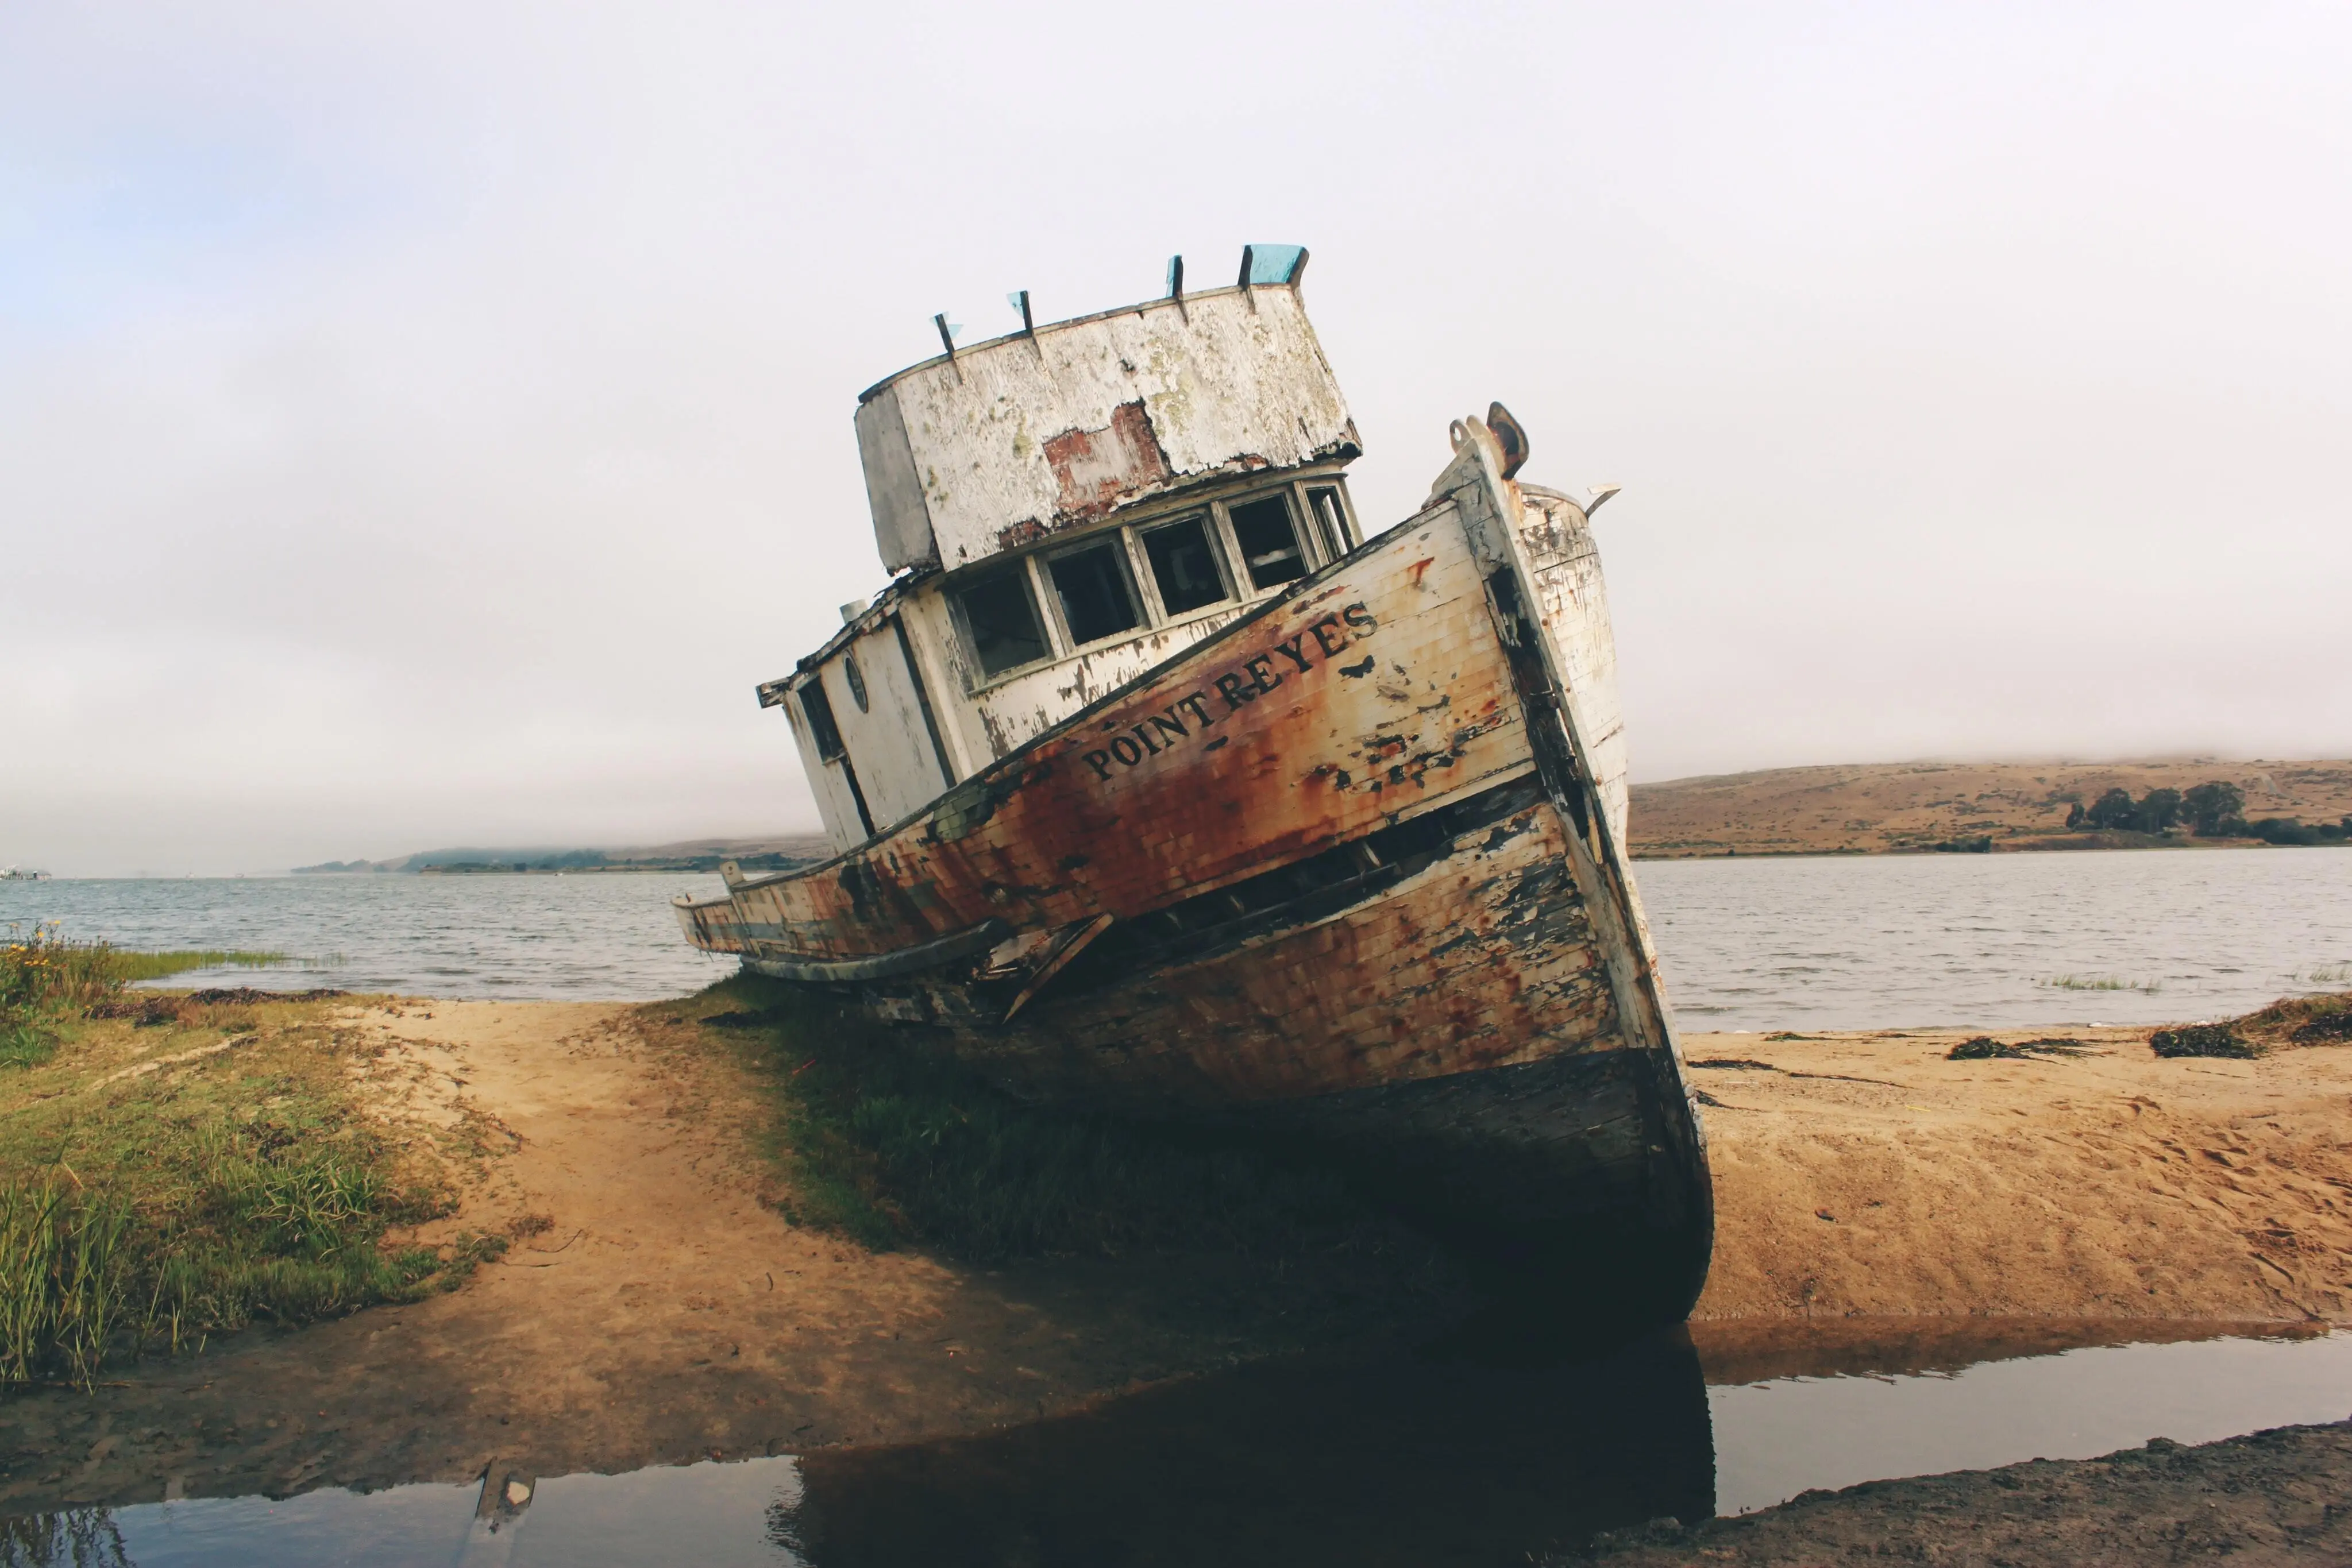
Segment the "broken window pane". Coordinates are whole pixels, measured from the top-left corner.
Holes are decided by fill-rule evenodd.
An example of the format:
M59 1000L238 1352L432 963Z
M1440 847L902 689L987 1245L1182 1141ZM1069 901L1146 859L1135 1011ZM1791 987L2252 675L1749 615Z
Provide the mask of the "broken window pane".
M810 734L820 758L827 761L842 758L845 748L830 703L820 679L812 679L798 689L798 695Z
M1119 557L1122 547L1115 536L1108 541L1053 559L1047 565L1063 609L1066 623L1074 644L1084 645L1134 629L1141 621Z
M1338 559L1353 547L1339 492L1336 487L1315 487L1307 490L1307 500L1328 559Z
M989 677L1047 657L1050 652L1031 596L1025 567L1018 565L959 589L955 596L983 675Z
M1205 517L1197 516L1141 534L1154 581L1165 610L1172 617L1231 598L1211 544Z
M1279 494L1229 508L1232 524L1253 585L1262 590L1306 576L1307 568L1299 544L1287 500Z

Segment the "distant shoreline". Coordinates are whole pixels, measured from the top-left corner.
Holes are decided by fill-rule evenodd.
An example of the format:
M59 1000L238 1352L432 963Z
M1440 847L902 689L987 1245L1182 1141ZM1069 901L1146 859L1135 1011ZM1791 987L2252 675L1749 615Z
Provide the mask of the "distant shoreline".
M628 874L667 874L677 873L706 873L718 875L718 862L709 863L646 864L635 863L557 868L526 866L467 865L426 867L414 872L356 871L322 871L316 868L295 868L283 874L327 877L373 878L415 876L572 876Z
M1890 858L1984 854L2032 854L2132 852L2143 851L2215 851L2352 848L2352 841L2314 845L2275 844L2253 838L2219 839L2183 838L2147 843L2096 842L2086 835L2078 841L1996 841L1987 850L1944 850L1930 846L1882 849L1849 848L1812 848L1743 851L1735 847L1719 851L1637 848L1631 858L1641 862L1701 860L1813 858Z
M2207 759L2090 764L2055 762L1853 764L1805 767L1633 785L1629 852L1638 860L1845 854L2062 852L2158 848L2253 848L2352 835L2352 759L2230 761ZM2210 805L2218 788L2231 808L2197 816L2197 800ZM2163 807L2150 816L2138 810L2154 798Z
M424 851L385 860L331 861L289 868L293 875L379 874L500 875L634 872L719 873L722 863L731 862L751 872L767 873L789 870L830 858L833 849L822 834L789 834L741 839L715 838L620 847L467 846Z

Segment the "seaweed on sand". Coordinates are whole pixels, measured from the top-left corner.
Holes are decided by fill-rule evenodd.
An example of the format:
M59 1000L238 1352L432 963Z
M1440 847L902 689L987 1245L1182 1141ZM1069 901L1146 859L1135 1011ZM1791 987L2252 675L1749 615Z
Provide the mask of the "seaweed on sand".
M2252 1060L2263 1054L2261 1048L2239 1037L2230 1021L2218 1024L2197 1024L2154 1031L2149 1041L2155 1054L2162 1058L2210 1058Z
M2069 1038L2047 1038L2005 1043L1988 1036L1979 1036L1958 1044L1947 1053L1948 1060L1963 1061L1999 1060L2042 1060L2076 1057L2092 1052L2093 1048L2084 1041Z
M2352 1043L2352 991L2284 998L2259 1009L2220 1023L2179 1027L2160 1032L2150 1040L2160 1055L2214 1054L2240 1057L2260 1054L2272 1049ZM2202 1030L2226 1033L2241 1049L2182 1051L2178 1037L2208 1038Z

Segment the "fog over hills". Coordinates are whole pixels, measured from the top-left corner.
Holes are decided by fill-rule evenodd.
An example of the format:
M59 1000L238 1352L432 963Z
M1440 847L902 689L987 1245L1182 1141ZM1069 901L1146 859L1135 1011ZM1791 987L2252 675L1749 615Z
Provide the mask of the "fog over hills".
M291 868L298 874L344 874L456 873L543 873L716 870L721 861L734 860L751 871L781 869L828 858L832 851L822 835L801 834L766 837L696 839L658 845L598 848L532 846L520 847L461 847L418 852L384 860L331 861Z

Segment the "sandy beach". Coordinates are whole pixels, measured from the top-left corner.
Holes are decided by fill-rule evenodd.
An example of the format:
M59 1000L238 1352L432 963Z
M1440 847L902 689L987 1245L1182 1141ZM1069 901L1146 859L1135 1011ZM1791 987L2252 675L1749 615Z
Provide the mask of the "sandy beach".
M476 1477L494 1463L551 1475L981 1432L1075 1408L1119 1390L1425 1322L1464 1300L1440 1264L1412 1249L1281 1261L1145 1254L974 1269L916 1249L876 1253L784 1218L759 1092L737 1037L697 1022L694 1005L375 1002L329 1005L375 1113L392 1128L468 1124L493 1130L455 1226L525 1232L507 1254L455 1292L293 1331L252 1331L192 1357L141 1363L94 1392L22 1393L0 1414L0 1490L13 1508ZM2075 1030L2085 1052L2059 1060L1952 1061L1955 1031L1695 1036L1685 1043L1706 1103L1719 1207L1714 1271L1692 1328L1703 1349L1768 1342L1794 1322L1989 1332L2127 1319L2165 1338L2224 1324L2341 1322L2352 1314L2352 1150L2340 1129L2352 1082L2352 1050L2290 1049L2256 1061L2158 1060L2141 1030Z
M1717 1188L1717 1239L1708 1286L1695 1315L1701 1321L1913 1314L2343 1322L2352 1317L2352 1152L2343 1120L2352 1092L2352 1049L2288 1049L2255 1061L2156 1058L2145 1030L2068 1028L2002 1031L2003 1042L2062 1036L2085 1042L2084 1055L2038 1060L1948 1061L1965 1031L1883 1031L1784 1039L1748 1033L1686 1037L1692 1081L1714 1103L1705 1108Z

